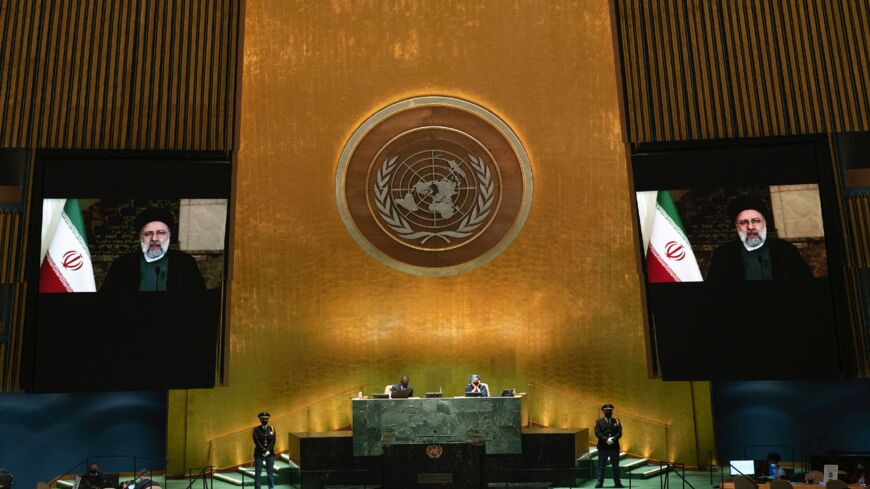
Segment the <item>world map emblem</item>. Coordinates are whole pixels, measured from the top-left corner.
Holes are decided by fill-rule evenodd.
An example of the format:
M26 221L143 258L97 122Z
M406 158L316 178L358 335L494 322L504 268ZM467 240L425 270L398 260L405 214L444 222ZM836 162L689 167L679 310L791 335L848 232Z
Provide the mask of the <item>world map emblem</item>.
M532 172L526 152L513 130L498 116L474 103L456 98L431 96L405 100L381 109L362 123L348 140L342 152L336 177L336 197L340 214L349 232L364 250L382 262L398 270L419 275L449 275L463 272L484 264L505 249L518 234L528 214L532 195Z

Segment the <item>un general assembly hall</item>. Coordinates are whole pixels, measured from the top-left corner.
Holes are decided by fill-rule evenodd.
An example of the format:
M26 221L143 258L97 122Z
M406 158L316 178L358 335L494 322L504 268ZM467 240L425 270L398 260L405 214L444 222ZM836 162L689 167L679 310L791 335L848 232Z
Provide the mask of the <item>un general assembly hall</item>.
M596 489L860 489L870 479L870 0L0 0L0 489Z

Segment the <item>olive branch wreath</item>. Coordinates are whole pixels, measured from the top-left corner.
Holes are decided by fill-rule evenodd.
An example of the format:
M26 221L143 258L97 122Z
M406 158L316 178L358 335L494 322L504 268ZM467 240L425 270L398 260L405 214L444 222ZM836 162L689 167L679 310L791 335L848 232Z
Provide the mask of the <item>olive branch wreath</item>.
M410 227L409 223L396 209L390 196L388 185L390 176L396 167L397 156L385 160L376 175L374 190L379 215L390 229L405 239L410 240L420 239L421 244L425 244L430 238L437 237L443 239L446 243L451 244L450 238L464 238L470 235L485 222L491 211L494 200L494 185L491 172L481 159L469 154L470 163L480 181L476 204L472 212L465 216L456 229L436 233L425 231L416 231Z

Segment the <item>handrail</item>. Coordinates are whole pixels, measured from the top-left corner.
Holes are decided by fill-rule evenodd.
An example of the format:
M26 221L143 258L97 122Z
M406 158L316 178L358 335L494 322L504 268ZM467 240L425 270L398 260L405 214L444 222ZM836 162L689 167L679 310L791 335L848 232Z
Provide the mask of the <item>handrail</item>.
M578 403L585 404L598 410L601 405L598 401L594 402L586 399L582 399L573 394L567 393L559 389L537 382L533 381L528 384L529 386L542 388L545 390L551 391L563 397L573 400ZM667 428L671 425L665 422L639 415L630 413L620 409L620 417L635 419L641 421L662 427Z
M109 458L127 458L132 460L133 464L133 471L136 472L136 461L139 460L154 461L162 463L164 468L168 460L164 459L134 455L118 454L110 454L108 455L90 455L80 460L75 464L54 478L51 483L52 486L58 480L63 477L74 473L74 469L92 459Z
M206 466L198 467L194 467L190 469L188 477L189 483L186 489L191 489L195 482L201 478L202 478L203 482L203 489L209 489L207 475L213 477L213 466L208 465ZM196 469L200 469L200 471L194 478L193 473ZM244 480L243 482L243 488L244 486Z
M355 394L363 389L362 385L356 387L343 389L340 393L317 401L313 403L283 415L275 417L271 417L270 421L273 425L284 420L303 413L316 406L327 403L346 396L350 393L351 397ZM248 426L242 429L228 433L223 434L207 440L208 443L238 435L241 433L249 433L253 426Z
M362 387L345 388L337 393L285 414L272 418L271 423L280 434L276 439L275 453L285 450L289 441L288 433L303 431L325 431L343 428L352 424L351 417L352 412L350 399L357 396ZM221 469L252 461L241 454L248 452L251 441L250 437L253 426L249 425L242 429L221 435L206 441L208 449L208 459L201 461Z
M659 466L664 468L663 472L660 475L660 485L663 489L669 488L669 475L672 470L670 469L679 467L682 472L674 470L673 473L682 479L684 489L687 484L692 489L696 489L685 477L685 464L680 462L665 462ZM661 480L662 475L664 477L664 481Z
M529 421L544 426L562 426L568 423L591 427L601 415L599 402L584 398L538 382L534 381L528 384L529 398L527 417ZM626 450L644 457L659 460L667 460L672 459L669 444L671 424L662 421L620 410L619 416L624 422L634 424L624 438ZM590 428L589 433L590 442L595 440L594 433Z

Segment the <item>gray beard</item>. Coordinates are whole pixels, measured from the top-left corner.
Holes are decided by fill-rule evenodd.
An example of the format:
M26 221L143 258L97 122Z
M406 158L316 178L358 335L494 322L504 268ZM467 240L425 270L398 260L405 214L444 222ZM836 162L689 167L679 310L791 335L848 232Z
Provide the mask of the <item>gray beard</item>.
M140 243L143 253L146 259L146 261L151 262L155 261L163 257L167 251L169 247L169 239L167 239L165 243L163 243L159 249L150 250L150 243Z
M760 231L759 231L757 235L750 236L746 233L742 233L738 232L739 237L745 248L749 251L756 249L762 246L766 240L767 233L766 228Z

